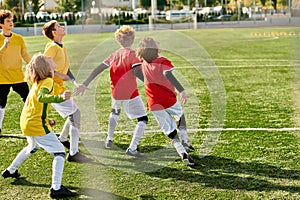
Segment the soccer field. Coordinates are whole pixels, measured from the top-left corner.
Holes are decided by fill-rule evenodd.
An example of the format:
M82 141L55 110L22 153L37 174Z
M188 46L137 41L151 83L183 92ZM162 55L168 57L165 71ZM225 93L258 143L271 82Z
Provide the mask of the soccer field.
M95 79L84 96L74 97L81 110L82 126L80 149L89 154L96 162L88 164L65 163L62 185L79 192L80 196L72 199L289 199L298 199L300 194L299 134L300 128L300 69L300 28L260 28L218 29L143 31L136 33L135 49L141 37L151 36L160 41L163 55L171 60L176 69L175 74L186 90L189 96L189 102L183 106L187 120L189 134L196 151L191 154L197 165L191 168L184 165L166 137L161 132L153 116L149 114L150 121L138 147L146 156L142 159L136 159L123 155L130 142L135 122L128 120L122 111L114 139L114 148L110 150L103 149L103 141L106 135L108 116L111 109L108 69ZM29 158L19 169L22 178L17 180L9 179L0 179L0 199L47 199L51 181L51 171L52 157L41 149ZM115 42L113 32L100 34L79 34L66 36L64 42L68 49L72 72L76 77L78 82L82 82L97 65L112 52L120 46ZM20 137L19 118L23 103L15 93L11 91L6 109L2 132L9 137L0 137L0 171L5 170L16 155L26 144L26 140ZM43 37L24 37L30 54L43 52L47 39ZM56 133L61 130L64 120L53 110L50 115L57 120ZM139 82L139 90L144 100L143 84ZM67 83L71 90L72 85Z

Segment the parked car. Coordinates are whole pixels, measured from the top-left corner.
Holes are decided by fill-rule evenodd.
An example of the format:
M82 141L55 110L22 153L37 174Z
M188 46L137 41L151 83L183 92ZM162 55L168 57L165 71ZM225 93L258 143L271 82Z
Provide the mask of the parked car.
M231 20L229 19L233 16L231 15L221 15L219 16L212 19L218 20L229 21Z
M35 16L36 16L34 12L26 12L24 15L24 20L27 20L35 18Z
M51 19L55 20L62 17L63 16L59 13L51 13L50 16Z
M42 11L40 11L36 14L36 18L41 20L45 20L49 18L50 18L50 14L48 12Z
M83 19L87 18L87 13L82 11L78 11L80 12L75 13L75 18L85 18Z
M73 12L65 12L63 15L64 20L66 18L73 18L74 16Z

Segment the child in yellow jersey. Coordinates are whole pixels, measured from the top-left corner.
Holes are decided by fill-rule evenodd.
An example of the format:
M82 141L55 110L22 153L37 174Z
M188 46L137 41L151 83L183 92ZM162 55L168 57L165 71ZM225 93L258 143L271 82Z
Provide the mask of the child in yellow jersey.
M24 74L22 68L22 60L29 64L31 57L28 53L26 46L22 36L17 34L10 31L14 28L13 17L11 11L7 10L0 10L0 29L2 29L0 36L0 133L1 133L5 110L7 102L7 98L11 88L21 96L24 103L26 99L29 91L28 84L24 81Z
M70 77L74 85L78 86L80 84L77 84L74 77L70 71L69 66L70 65L65 45L63 45L63 38L66 34L64 27L60 25L54 20L47 23L43 26L43 32L45 36L49 38L52 42L47 43L45 48L44 55L48 56L52 58L56 65L54 80L54 94L58 95L64 92L66 89L64 85L64 81ZM89 162L92 160L81 153L80 154L78 146L80 131L80 111L78 107L75 102L71 99L70 99L61 103L57 103L51 104L55 109L63 118L68 117L65 123L62 131L59 137L59 139L66 148L69 148L69 152L67 160L71 162ZM70 132L70 142L68 142L68 136Z
M69 190L61 185L64 163L65 152L64 147L53 132L48 117L48 113L51 103L57 103L65 101L70 98L70 91L67 90L60 95L54 95L53 88L53 80L55 65L52 59L41 54L36 54L26 68L25 79L32 82L32 86L22 111L20 119L21 130L26 137L28 144L23 150L21 150L10 166L1 173L4 178L10 177L15 178L21 177L17 169L30 155L37 151L40 147L44 149L54 157L52 168L52 183L50 191L50 198L63 198L77 195L77 193Z

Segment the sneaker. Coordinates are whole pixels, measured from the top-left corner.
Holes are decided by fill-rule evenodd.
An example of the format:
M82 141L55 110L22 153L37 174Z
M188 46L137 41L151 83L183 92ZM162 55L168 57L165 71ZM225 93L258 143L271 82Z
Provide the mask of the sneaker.
M61 188L58 190L54 190L52 187L50 190L50 197L53 198L60 198L73 197L78 195L78 193L77 192L73 192L68 189L62 185L61 184Z
M182 156L183 163L184 161L187 165L188 166L194 166L195 164L194 160L192 158L189 154L185 153L183 153Z
M182 140L182 144L184 148L185 148L187 152L194 152L195 150L193 146L188 143L186 143L183 141Z
M20 174L17 169L12 175L7 169L2 172L2 177L6 178L10 177L15 178L19 178L20 176Z
M92 159L87 157L88 156L86 156L79 152L76 153L76 154L72 156L69 154L68 153L67 160L70 162L85 163L92 162Z
M144 154L141 153L137 150L133 150L129 148L128 148L125 153L127 155L135 157L144 157Z
M63 145L65 148L70 149L70 142L68 141L62 141L64 142L60 141Z
M110 140L106 140L104 146L106 149L111 149L112 147L112 141Z

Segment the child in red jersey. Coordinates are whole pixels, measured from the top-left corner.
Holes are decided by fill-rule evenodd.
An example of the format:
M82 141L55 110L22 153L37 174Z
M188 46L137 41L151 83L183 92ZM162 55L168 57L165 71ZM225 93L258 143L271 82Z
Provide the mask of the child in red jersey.
M143 62L141 67L133 68L137 75L140 69L143 71L140 78L144 80L147 104L149 109L153 114L165 135L167 135L171 140L172 145L174 146L184 162L188 165L194 165L193 159L188 155L187 151L194 151L194 149L189 142L187 133L186 124L184 113L182 108L176 97L175 87L179 91L183 105L187 102L188 97L182 86L173 75L172 72L174 68L170 61L166 58L158 56L160 52L159 43L152 38L148 37L142 39L137 50L137 55ZM180 143L176 128L176 122L179 130L182 141ZM174 121L173 116L176 121Z
M126 151L126 155L140 157L144 156L137 149L137 145L143 134L148 120L143 102L138 92L136 78L132 70L133 67L141 64L140 60L136 57L135 52L131 47L134 41L135 36L135 32L133 28L129 26L123 26L115 32L115 39L121 46L121 48L114 52L97 67L83 83L83 86L77 87L74 94L84 93L84 91L91 81L99 74L106 69L110 69L110 76L112 100L112 109L109 118L108 131L108 135L105 142L105 148L111 148L113 139L114 132L120 113L122 104L129 119L136 119L138 120L131 143Z

